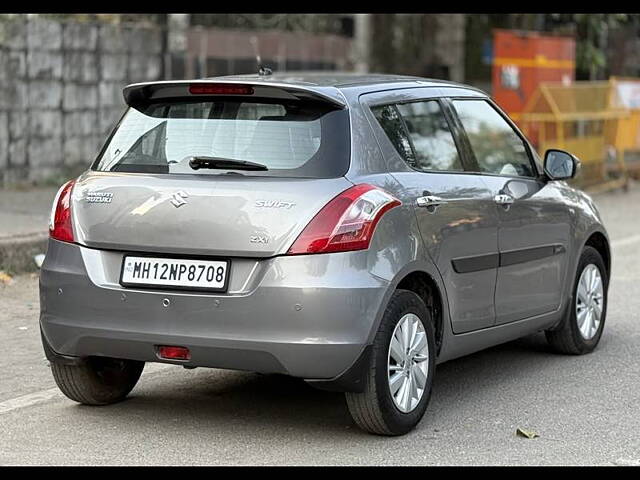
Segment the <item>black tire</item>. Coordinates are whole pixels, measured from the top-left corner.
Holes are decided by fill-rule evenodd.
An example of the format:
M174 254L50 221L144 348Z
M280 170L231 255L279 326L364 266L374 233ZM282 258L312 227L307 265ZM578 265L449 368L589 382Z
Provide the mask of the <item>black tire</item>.
M51 370L54 378L60 390L70 399L85 405L107 405L122 401L135 386L143 370L145 363L140 361L122 360L104 357L89 357L78 365L69 365L55 362L51 362Z
M609 280L604 262L599 252L592 247L586 246L581 255L578 264L570 301L565 316L558 326L545 332L547 340L555 352L564 354L579 355L589 353L595 349L598 344L602 334L605 323L608 300L608 286ZM585 339L579 331L576 310L576 299L579 280L584 268L591 264L595 265L598 269L602 278L603 286L603 303L602 314L599 327L592 339Z
M430 399L435 369L435 358L436 354L434 329L430 313L421 298L415 293L405 290L397 290L391 298L384 313L380 326L373 343L369 371L365 380L363 393L346 392L347 405L353 419L360 428L368 432L381 435L394 436L406 434L414 428L423 417ZM415 408L408 413L404 413L395 406L388 382L388 354L391 337L398 322L406 313L414 313L420 320L426 333L429 354L426 385L421 400Z

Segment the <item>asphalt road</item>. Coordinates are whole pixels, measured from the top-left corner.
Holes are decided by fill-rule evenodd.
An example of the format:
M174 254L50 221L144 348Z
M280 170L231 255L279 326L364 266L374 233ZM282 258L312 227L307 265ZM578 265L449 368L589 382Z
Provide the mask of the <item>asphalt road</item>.
M370 465L469 464L640 465L640 254L640 187L627 194L618 193L596 196L613 242L613 271L606 328L598 349L593 354L577 357L551 354L541 333L438 366L432 400L423 421L414 432L399 438L372 437L358 430L350 419L342 394L317 391L301 381L285 377L209 369L185 370L178 366L149 365L127 402L107 407L85 407L73 403L58 393L44 357L39 340L37 278L34 274L15 278L12 284L0 287L0 380L0 464L185 464L190 465L245 464L289 465L294 464L366 464ZM540 437L528 440L514 435L518 426L536 432Z

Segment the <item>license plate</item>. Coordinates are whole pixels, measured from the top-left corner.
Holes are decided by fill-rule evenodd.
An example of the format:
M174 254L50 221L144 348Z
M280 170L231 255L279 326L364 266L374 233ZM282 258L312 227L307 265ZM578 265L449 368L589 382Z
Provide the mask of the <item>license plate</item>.
M225 291L227 287L227 282L229 262L225 260L206 260L153 257L125 256L123 262L120 284L124 286L136 286L159 287L183 289L221 291Z

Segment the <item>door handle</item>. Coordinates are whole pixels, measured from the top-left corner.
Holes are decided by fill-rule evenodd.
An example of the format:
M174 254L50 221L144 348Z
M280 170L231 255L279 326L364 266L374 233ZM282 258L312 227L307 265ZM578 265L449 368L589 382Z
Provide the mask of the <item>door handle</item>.
M508 206L514 203L514 198L511 196L507 194L499 194L494 197L494 199L495 203L500 205L507 206Z
M430 207L434 208L442 204L448 203L447 201L439 197L432 195L426 195L417 198L416 201L417 206L422 207Z

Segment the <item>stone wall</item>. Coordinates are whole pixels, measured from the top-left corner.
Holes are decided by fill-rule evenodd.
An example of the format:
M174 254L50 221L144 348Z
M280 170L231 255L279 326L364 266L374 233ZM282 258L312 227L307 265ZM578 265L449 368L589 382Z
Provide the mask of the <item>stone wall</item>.
M0 21L0 186L51 180L58 181L90 165L108 134L125 109L122 88L128 83L162 79L162 47L163 33L158 28L126 25L66 22L35 16L18 15Z

